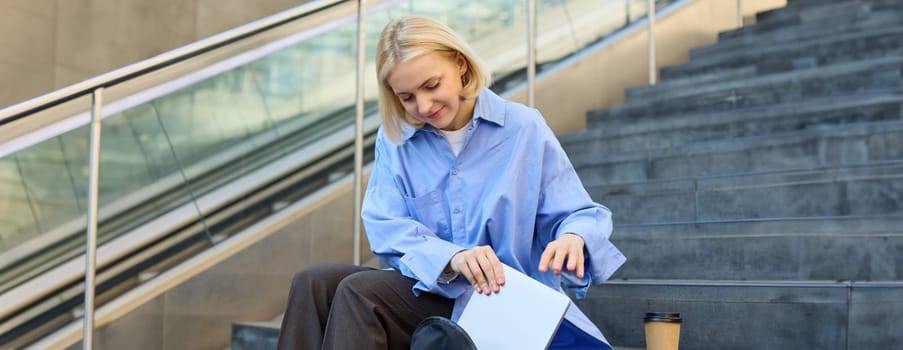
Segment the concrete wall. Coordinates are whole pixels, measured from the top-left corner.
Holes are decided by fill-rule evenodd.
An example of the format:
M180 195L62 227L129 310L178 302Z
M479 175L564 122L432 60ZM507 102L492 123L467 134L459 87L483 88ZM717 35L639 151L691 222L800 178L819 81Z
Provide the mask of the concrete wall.
M556 133L572 133L586 129L586 112L593 109L623 104L625 88L648 85L647 31L645 26L623 37L619 40L592 53L578 63L566 68L547 78L537 80L536 105ZM656 49L656 66L663 67L688 61L690 48L716 43L718 32L737 28L737 2L730 0L696 0L690 2L683 8L665 17L657 18L655 31ZM753 23L756 13L786 5L786 0L744 0L742 6L744 22ZM525 102L525 91L509 97L514 100Z
M0 108L20 102L190 43L301 4L310 0L258 0L254 1L234 0L0 0L0 88Z

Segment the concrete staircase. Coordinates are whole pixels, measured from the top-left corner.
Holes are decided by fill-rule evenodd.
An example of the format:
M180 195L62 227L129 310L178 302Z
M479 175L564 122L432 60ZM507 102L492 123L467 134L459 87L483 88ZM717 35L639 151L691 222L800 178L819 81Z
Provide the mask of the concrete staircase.
M757 24L719 34L718 44L692 49L690 62L662 69L660 84L627 90L625 105L588 112L588 130L560 138L591 196L613 210L616 226L612 239L629 259L608 284L595 288L579 303L616 346L644 347L642 316L649 311L674 311L683 313L682 349L879 349L899 347L903 336L896 325L903 320L903 56L903 2L896 0L788 0L788 7L757 14Z

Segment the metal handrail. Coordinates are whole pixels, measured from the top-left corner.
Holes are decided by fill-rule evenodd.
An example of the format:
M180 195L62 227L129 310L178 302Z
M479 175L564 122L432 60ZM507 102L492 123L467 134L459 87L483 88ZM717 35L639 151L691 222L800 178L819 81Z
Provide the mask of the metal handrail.
M195 57L230 44L294 21L298 19L343 3L348 0L317 0L299 6L232 29L196 42L86 80L31 99L0 110L0 126L13 122L34 113L59 105L85 95L92 94L96 89L109 87Z

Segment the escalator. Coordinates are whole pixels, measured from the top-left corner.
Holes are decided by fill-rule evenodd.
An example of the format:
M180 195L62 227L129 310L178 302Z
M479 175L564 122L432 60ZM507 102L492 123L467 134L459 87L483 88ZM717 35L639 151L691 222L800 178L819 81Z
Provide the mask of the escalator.
M356 1L316 1L19 105L0 110L0 348L24 347L79 319L83 300L84 259L90 92L102 87L104 95L101 153L96 305L101 306L184 261L221 243L242 230L353 171ZM523 87L526 43L510 39L524 37L523 1L500 0L476 3L469 1L378 1L371 4L367 20L367 58L364 161L369 162L378 123L373 53L380 29L393 17L413 13L441 19L462 34L487 61L495 79L493 90L503 94ZM549 67L645 16L645 0L616 1L552 0L538 2L538 53L540 68Z

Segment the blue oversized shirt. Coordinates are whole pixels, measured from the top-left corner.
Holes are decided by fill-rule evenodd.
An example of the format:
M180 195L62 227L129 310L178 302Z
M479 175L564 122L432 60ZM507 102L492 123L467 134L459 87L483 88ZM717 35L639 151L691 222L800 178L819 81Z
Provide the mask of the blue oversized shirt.
M413 288L416 295L424 291L456 299L473 289L463 276L448 283L439 282L444 269L453 255L459 251L481 245L490 245L502 262L557 290L563 282L581 299L590 285L603 283L626 259L609 240L612 229L611 213L608 208L593 202L583 186L564 151L538 111L503 99L485 88L477 98L472 121L459 156L455 156L441 132L429 125L418 129L406 127L402 145L393 144L380 129L375 146L375 160L362 208L362 217L372 250L380 259L403 274L418 281ZM578 279L575 272L563 271L561 278L550 271L541 274L538 269L541 254L548 243L570 231L584 238L587 255L584 278ZM586 320L575 322L568 311L569 319L584 330ZM455 304L455 314L460 313L460 303Z

